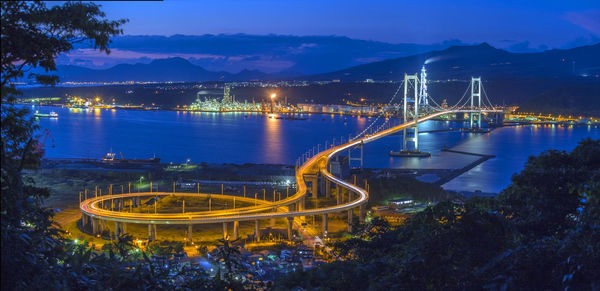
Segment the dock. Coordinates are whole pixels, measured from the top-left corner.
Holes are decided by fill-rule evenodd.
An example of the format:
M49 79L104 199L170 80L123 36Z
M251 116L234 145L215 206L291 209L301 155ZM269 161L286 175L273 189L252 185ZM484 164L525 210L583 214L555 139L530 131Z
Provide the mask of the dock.
M431 155L432 154L428 152L414 151L400 151L398 152L390 151L390 156L395 157L430 157Z
M448 152L469 155L481 157L473 162L460 169L455 170L450 174L444 177L442 177L437 181L433 184L442 185L470 170L476 166L484 162L489 159L496 157L495 155L489 155L460 151L443 148L441 152Z

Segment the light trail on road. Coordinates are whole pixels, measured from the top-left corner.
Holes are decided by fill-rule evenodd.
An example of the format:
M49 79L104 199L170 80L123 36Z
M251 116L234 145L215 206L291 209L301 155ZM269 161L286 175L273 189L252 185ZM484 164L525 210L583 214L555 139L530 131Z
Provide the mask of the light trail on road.
M177 193L161 192L156 193L150 192L100 196L85 200L80 205L81 212L85 215L104 220L127 223L150 224L199 224L220 223L238 221L247 221L317 215L346 211L360 206L367 203L369 195L365 189L347 182L331 174L327 166L331 158L348 149L377 140L412 126L416 123L420 123L445 114L480 112L498 112L494 110L447 110L424 116L417 121L413 121L402 124L320 152L313 156L300 166L296 172L297 191L294 195L282 200L273 202L251 198L216 194ZM113 199L126 199L140 197L150 197L163 195L188 196L232 200L240 201L257 204L256 206L249 206L236 209L182 213L130 213L103 209L98 205L105 201ZM358 195L357 199L334 206L294 211L285 210L288 206L298 202L306 196L307 190L304 175L319 173L329 181Z

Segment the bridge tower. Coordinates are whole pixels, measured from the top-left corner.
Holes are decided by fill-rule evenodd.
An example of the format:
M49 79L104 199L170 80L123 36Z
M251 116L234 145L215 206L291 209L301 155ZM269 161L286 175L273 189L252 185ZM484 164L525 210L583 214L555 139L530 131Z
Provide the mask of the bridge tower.
M414 134L412 138L409 138L407 134L409 128L403 129L403 151L409 151L407 144L410 140L414 145L414 151L418 151L418 110L419 108L417 91L418 85L418 79L417 74L411 75L405 74L404 83L404 98L403 119L404 123L409 122L410 114L408 106L409 99L408 98L409 88L409 84L412 83L414 91L413 95L414 105L414 115L411 121L414 120L415 122L414 126L412 126Z
M471 84L471 110L478 110L478 112L470 112L470 128L473 129L474 121L474 116L477 116L477 129L481 129L482 110L481 103L481 77L472 77ZM474 107L475 100L477 97L477 103Z
M417 73L413 75L405 74L404 81L404 98L403 119L404 123L414 121L414 125L403 129L403 146L401 152L390 152L390 156L407 157L426 157L431 155L428 153L420 152L418 146L418 130L419 108L419 101L418 86L419 78ZM414 101L414 113L409 112L409 103ZM413 149L409 151L408 142L413 142ZM412 92L412 99L408 97L411 90ZM412 128L412 132L408 131ZM412 133L412 137L408 136ZM410 85L413 87L409 89Z
M422 66L420 77L420 84L419 101L419 105L425 107L429 105L428 101L427 82L427 75L426 70L424 66Z

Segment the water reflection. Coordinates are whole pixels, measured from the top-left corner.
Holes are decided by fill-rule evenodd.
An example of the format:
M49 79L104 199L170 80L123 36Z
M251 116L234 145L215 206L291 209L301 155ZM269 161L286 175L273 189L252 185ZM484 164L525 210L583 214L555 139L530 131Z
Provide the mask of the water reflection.
M129 157L148 158L155 153L165 162L183 162L190 157L194 162L221 163L261 163L294 164L297 157L318 144L330 143L335 138L337 145L342 135L346 140L349 134L355 135L365 129L370 122L366 117L331 115L302 115L309 120L293 120L271 119L262 114L252 113L237 114L233 113L224 114L207 112L139 111L111 110L110 114L103 114L101 109L73 110L62 108L51 108L61 116L57 119L39 119L40 129L48 128L54 137L56 147L47 149L48 157L99 158L111 148ZM553 148L569 150L575 147L578 141L585 137L600 138L600 128L588 126L566 128L562 126L551 125L547 126L519 126L499 128L488 134L463 133L458 131L423 134L418 137L420 150L432 152L431 158L391 158L388 152L400 150L402 143L402 135L392 135L366 145L364 155L366 168L427 169L458 169L474 161L477 157L440 151L443 147L497 156L445 185L449 189L497 192L510 182L510 176L521 169L528 156ZM463 127L463 122L429 121L419 125L420 131ZM394 125L398 120L390 120Z
M265 134L264 147L263 154L268 164L270 160L271 161L279 161L285 159L282 154L282 147L283 147L281 127L282 120L276 119L275 116L270 116L265 123Z

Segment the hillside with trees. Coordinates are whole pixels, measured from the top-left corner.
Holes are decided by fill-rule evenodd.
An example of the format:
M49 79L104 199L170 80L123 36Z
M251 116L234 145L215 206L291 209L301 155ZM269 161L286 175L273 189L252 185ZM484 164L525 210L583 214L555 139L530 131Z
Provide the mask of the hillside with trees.
M587 290L600 289L600 248L600 140L584 140L570 153L554 150L547 151L536 157L530 157L523 170L512 177L512 183L495 198L456 199L438 203L411 217L405 224L393 229L383 220L374 217L367 225L357 226L352 238L332 244L335 253L341 260L305 272L299 271L281 279L276 285L278 290L301 288L305 290L345 290L350 286L356 290Z

